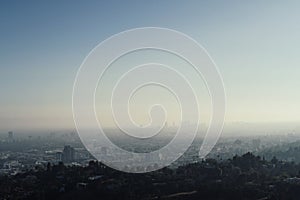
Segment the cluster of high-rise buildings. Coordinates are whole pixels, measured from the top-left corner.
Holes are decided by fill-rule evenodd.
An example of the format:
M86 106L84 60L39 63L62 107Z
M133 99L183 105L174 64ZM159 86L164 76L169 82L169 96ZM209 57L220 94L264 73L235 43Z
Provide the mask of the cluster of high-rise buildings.
M74 162L75 160L75 149L69 145L66 145L63 150L62 152L57 152L56 155L58 161L63 161L61 162L67 163Z

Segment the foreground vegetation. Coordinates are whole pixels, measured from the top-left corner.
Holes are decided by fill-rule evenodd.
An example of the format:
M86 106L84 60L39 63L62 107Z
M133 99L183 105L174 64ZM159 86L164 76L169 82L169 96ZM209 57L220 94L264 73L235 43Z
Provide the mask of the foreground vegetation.
M287 199L295 200L300 198L300 165L292 162L283 162L278 160L274 157L272 160L268 161L251 153L248 153L241 156L236 156L231 159L220 162L210 159L196 163L186 165L175 169L165 168L161 170L144 174L133 174L123 173L109 168L96 161L91 161L88 166L84 167L76 166L66 166L62 163L55 165L48 164L45 169L34 169L27 172L13 176L4 176L0 177L0 199L28 199L32 200L39 199L147 199L245 199L258 199L262 200L272 199L276 200Z

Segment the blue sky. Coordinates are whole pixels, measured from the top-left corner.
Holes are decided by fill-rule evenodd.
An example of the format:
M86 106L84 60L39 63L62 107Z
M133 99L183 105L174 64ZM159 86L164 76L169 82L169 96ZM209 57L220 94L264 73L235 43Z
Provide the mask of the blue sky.
M169 1L70 1L0 1L0 89L1 93L0 106L0 130L6 130L24 128L68 128L73 127L71 104L72 87L76 73L81 63L90 50L103 40L112 35L125 30L138 27L153 26L171 28L187 34L195 39L205 47L217 64L223 76L227 94L227 121L247 121L251 122L280 121L300 121L300 95L298 91L300 84L300 22L299 1L193 1L187 2Z

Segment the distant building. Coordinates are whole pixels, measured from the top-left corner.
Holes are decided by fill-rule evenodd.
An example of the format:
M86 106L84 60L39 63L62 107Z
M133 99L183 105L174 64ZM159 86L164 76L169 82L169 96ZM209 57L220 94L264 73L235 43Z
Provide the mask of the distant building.
M73 162L75 159L75 149L72 147L68 145L64 147L62 155L62 161L66 163Z
M11 140L12 142L13 138L13 133L14 132L10 131L8 133L8 140Z
M63 153L61 152L56 152L55 156L57 161L63 161Z
M165 122L164 127L166 130L168 127L168 122Z

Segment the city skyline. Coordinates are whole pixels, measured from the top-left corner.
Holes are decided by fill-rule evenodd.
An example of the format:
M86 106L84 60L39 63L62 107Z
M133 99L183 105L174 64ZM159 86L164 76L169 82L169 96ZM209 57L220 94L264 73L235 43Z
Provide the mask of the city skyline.
M133 1L126 4L116 1L111 3L106 2L74 3L70 6L67 2L20 2L16 5L12 2L2 2L0 10L1 35L0 40L0 72L1 76L0 83L1 94L0 107L0 126L3 131L26 129L74 128L71 103L72 93L72 88L77 70L85 57L97 44L112 35L128 29L147 26L164 27L180 31L192 37L204 46L217 65L223 78L227 96L226 123L237 121L248 122L279 122L300 121L299 104L300 96L296 89L300 84L299 79L300 71L298 67L299 63L300 28L299 24L300 16L298 9L300 3L296 1L280 2L249 2L241 3L232 1L224 2L202 2L192 1L183 5L179 1L149 2L137 2ZM137 113L141 118L145 118L145 113ZM204 117L209 112L204 109ZM173 119L167 121L172 124ZM202 105L206 106L207 100Z

